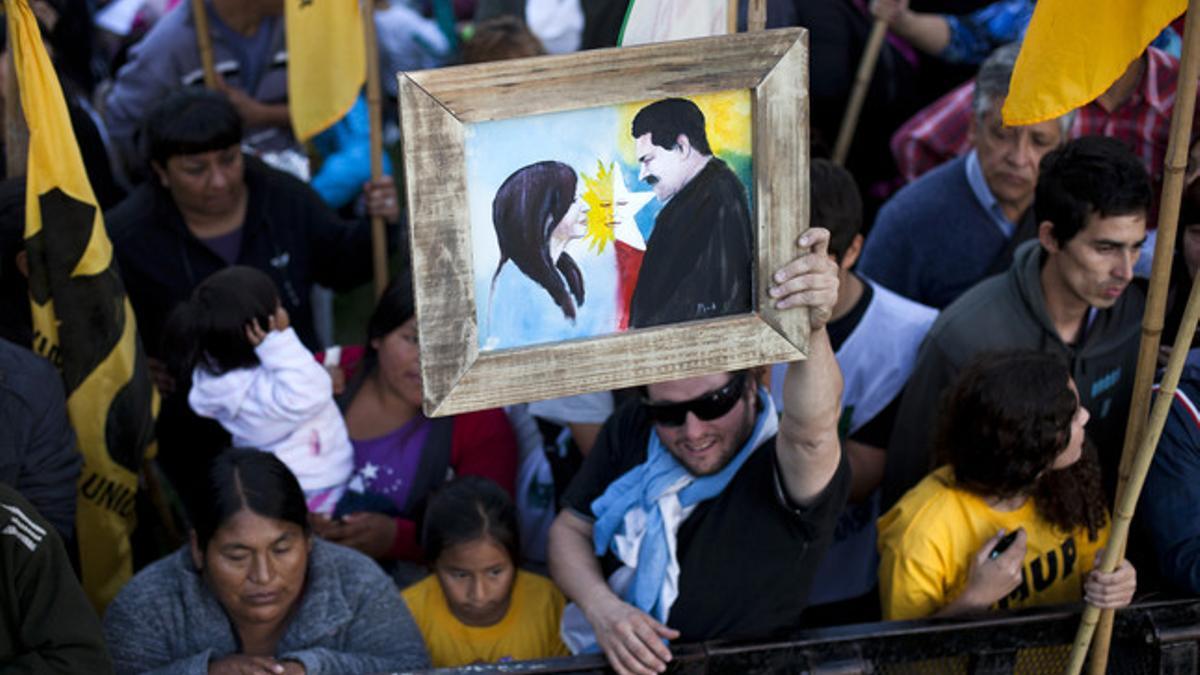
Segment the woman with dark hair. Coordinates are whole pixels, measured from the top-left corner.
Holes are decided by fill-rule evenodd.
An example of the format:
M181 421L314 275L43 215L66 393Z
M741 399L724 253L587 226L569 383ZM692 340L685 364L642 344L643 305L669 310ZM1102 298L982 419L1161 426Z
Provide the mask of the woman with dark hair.
M1127 560L1110 575L1094 570L1109 532L1097 457L1084 438L1089 412L1079 404L1077 390L1066 365L1050 355L1030 350L985 354L968 367L943 402L937 451L946 464L927 476L879 520L880 586L883 615L886 620L967 614L994 608L1010 608L1084 600L1103 609L1128 605L1136 588L1136 572Z
M370 220L348 223L337 217L311 188L294 177L274 169L241 151L243 124L234 105L221 93L190 87L170 92L150 113L145 125L146 155L153 176L105 216L116 261L137 321L137 326L155 383L165 399L157 423L160 465L180 493L191 492L190 477L204 471L214 452L230 443L219 426L197 419L186 406L190 373L172 372L166 368L162 340L166 318L175 306L187 300L199 284L212 274L234 264L260 269L276 284L282 304L300 341L311 351L319 348L310 298L314 283L339 291L348 291L370 280ZM394 183L388 178L370 182L365 190L370 213L395 222L399 215Z
M341 399L354 454L354 471L350 483L351 491L338 507L334 518L314 517L314 526L320 536L357 549L381 561L394 561L396 581L403 587L425 575L417 527L430 494L452 476L478 475L490 478L512 495L515 478L518 446L504 411L493 409L430 420L421 410L423 399L419 345L410 275L401 274L394 278L381 297L368 323L368 343L365 354L345 348L338 361L349 383Z
M147 351L158 357L164 318L175 305L186 299L200 282L219 269L235 264L250 265L268 274L275 283L303 341L311 348L318 347L308 297L314 282L338 290L350 290L370 279L370 222L346 223L336 216L307 185L241 152L242 122L235 108L222 93L191 88L175 91L163 99L146 117L144 133L147 160L153 176L105 217ZM367 185L369 211L394 223L400 217L394 184L390 178Z
M540 659L569 654L559 635L559 624L566 599L548 578L518 569L520 551L516 509L510 497L491 480L477 476L465 476L448 483L431 498L422 526L422 542L432 575L405 590L402 594L426 642L434 667L457 667L479 662Z
M543 161L523 167L508 177L498 189L492 205L492 217L500 254L499 263L493 276L486 327L481 336L484 347L490 349L584 336L579 330L578 313L585 300L584 280L579 267L566 251L567 243L587 234L587 206L577 194L577 175L569 165L555 161ZM510 270L515 266L524 276L516 275ZM564 321L554 320L560 312Z
M428 666L428 658L415 625L390 581L370 559L346 548L314 538L310 532L304 496L296 479L278 458L254 449L234 449L221 454L213 463L202 498L188 505L193 527L190 544L139 572L110 604L104 619L105 636L118 673L320 673L358 673L418 669Z

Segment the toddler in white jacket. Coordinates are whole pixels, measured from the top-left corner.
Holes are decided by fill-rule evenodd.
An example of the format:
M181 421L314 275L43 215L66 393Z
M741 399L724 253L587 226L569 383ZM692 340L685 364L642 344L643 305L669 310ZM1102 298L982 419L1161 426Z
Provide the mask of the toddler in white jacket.
M173 348L183 367L192 369L192 387L187 401L197 414L217 420L232 436L234 445L268 451L280 458L298 478L311 511L331 515L345 490L353 469L353 451L342 415L334 402L331 376L298 339L279 300L277 289L267 274L251 267L231 266L212 275L196 288L191 299L172 312L167 330L169 350Z

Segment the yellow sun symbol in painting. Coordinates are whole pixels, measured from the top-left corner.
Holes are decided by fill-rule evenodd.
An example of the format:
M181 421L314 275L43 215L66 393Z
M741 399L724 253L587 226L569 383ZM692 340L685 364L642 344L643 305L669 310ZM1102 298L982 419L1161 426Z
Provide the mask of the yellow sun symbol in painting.
M619 239L637 248L645 249L635 223L635 216L654 196L653 191L631 192L627 189L621 169L614 161L606 165L598 159L595 178L583 172L584 190L582 197L589 208L587 216L587 232L588 248L598 255L603 253L608 244Z
M602 161L597 160L597 172L594 178L585 173L581 174L585 187L583 198L589 209L587 216L587 231L586 238L589 243L589 248L598 254L603 252L606 246L615 239L613 189L613 182L612 178L614 163L610 163L607 168Z

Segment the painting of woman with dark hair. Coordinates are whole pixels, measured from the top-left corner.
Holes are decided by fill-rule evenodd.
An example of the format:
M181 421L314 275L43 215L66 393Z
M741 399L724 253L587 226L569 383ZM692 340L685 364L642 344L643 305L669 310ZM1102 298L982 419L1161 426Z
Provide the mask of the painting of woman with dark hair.
M501 258L492 279L485 345L495 348L584 336L577 332L577 318L586 298L584 279L581 270L567 250L568 243L587 234L587 206L577 193L578 178L574 169L562 162L542 161L519 168L501 184L492 202L492 218ZM539 328L531 335L529 319L533 319Z

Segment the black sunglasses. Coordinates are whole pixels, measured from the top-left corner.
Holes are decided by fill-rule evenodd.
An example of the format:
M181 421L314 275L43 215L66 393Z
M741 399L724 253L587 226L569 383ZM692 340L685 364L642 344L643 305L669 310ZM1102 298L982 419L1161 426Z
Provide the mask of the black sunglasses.
M687 401L675 403L651 403L643 398L643 405L653 422L664 426L675 427L684 424L688 412L692 412L699 420L710 421L725 415L736 405L743 392L747 373L743 371L734 376L727 384L712 392Z

